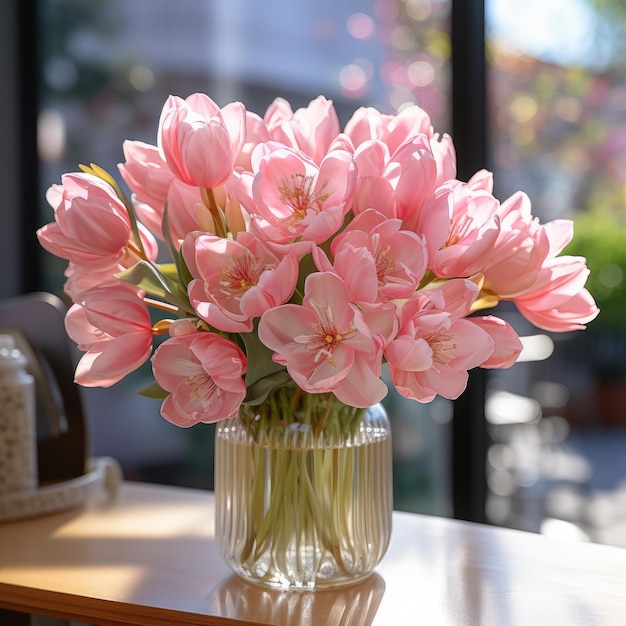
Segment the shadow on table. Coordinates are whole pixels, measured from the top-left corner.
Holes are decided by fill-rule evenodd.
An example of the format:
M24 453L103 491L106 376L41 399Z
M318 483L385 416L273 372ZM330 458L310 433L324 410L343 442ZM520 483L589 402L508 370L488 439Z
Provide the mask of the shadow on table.
M212 600L218 608L221 615L230 616L243 620L288 626L310 626L317 624L352 626L367 626L372 624L385 591L385 584L382 577L375 573L367 579L357 584L328 590L304 591L280 591L249 583L234 575L215 589L215 596Z

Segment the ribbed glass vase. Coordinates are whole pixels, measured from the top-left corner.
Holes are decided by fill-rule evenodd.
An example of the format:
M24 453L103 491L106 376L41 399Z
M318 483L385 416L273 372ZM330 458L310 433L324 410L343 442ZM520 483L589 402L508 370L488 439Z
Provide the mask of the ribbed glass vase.
M391 436L387 414L381 404L362 410L346 406L330 394L309 394L282 389L261 406L242 408L238 417L221 421L216 428L215 468L216 536L224 560L244 579L277 588L314 589L354 583L367 577L384 556L390 540L392 517L392 469Z

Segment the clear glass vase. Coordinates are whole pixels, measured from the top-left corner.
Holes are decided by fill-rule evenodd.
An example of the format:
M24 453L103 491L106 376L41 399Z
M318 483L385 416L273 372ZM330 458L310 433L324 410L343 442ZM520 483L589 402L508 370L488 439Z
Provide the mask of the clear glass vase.
M295 404L292 396L257 407L244 407L237 418L220 421L216 430L215 469L216 537L223 558L237 574L247 580L282 589L314 589L354 583L367 577L384 556L390 540L392 517L392 469L391 436L388 417L381 404L365 410L347 407L329 395L302 395ZM296 403L301 408L291 412Z

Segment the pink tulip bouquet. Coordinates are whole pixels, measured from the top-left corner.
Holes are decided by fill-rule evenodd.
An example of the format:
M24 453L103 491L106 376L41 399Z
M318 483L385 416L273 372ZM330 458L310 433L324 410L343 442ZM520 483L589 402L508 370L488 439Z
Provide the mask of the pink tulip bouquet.
M128 199L112 176L94 164L66 175L46 193L56 218L37 232L42 246L50 252L69 261L64 289L73 302L66 316L66 331L84 353L76 369L77 384L110 387L150 359L155 380L140 393L162 400L162 417L181 427L225 420L216 430L216 530L223 557L240 575L273 585L306 588L365 576L384 555L391 531L391 444L377 405L388 392L381 368L401 395L422 402L461 395L472 367L505 368L515 363L522 342L507 322L487 312L501 300L511 300L530 322L549 331L581 330L599 311L584 285L588 275L585 258L560 255L573 236L572 221L556 220L542 225L532 216L529 198L520 191L501 203L492 194L492 174L480 170L467 183L456 179L456 159L451 137L434 133L429 116L416 105L390 116L368 107L357 110L342 131L332 102L320 96L295 113L284 99L276 99L261 118L236 102L221 108L203 93L183 99L172 96L165 103L158 126L157 146L126 140L120 173L131 194Z
M326 409L309 412L313 422L326 420L329 405L360 409L378 403L389 391L380 374L386 362L391 382L402 396L427 403L437 395L453 399L463 393L471 367L502 368L514 364L522 345L510 324L487 312L502 300L511 300L531 323L550 332L582 329L599 311L584 285L588 275L585 258L559 255L573 237L572 221L558 219L542 225L532 216L529 198L521 191L501 202L492 195L492 174L481 170L465 183L457 179L452 138L434 132L428 115L416 105L390 116L371 108L359 108L342 130L332 102L321 96L297 111L279 97L260 118L237 102L221 108L206 95L198 93L183 99L172 95L163 106L155 145L126 140L119 171L131 194L129 200L112 177L95 164L65 176L46 193L55 219L37 232L43 248L69 261L64 289L74 303L66 315L67 332L85 354L77 365L76 382L85 386L111 386L151 358L155 381L142 393L163 399L162 417L182 427L236 416L242 407L284 406L286 416L320 398Z

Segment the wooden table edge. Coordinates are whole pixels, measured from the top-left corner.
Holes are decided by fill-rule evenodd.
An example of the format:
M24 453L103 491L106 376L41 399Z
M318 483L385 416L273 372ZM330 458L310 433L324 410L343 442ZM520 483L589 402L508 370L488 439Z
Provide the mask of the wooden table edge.
M139 606L130 603L116 602L109 600L85 597L60 592L43 590L22 586L0 583L0 607L14 612L42 615L55 618L78 621L105 626L129 625L134 626L150 626L156 624L176 624L194 626L267 626L267 624L230 618L204 615L159 607Z

